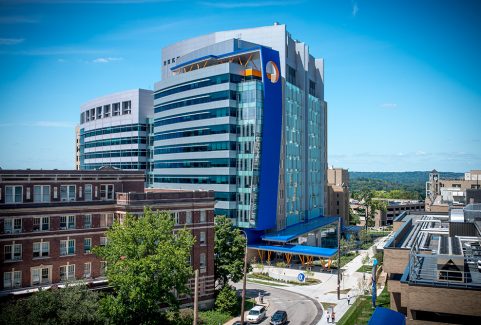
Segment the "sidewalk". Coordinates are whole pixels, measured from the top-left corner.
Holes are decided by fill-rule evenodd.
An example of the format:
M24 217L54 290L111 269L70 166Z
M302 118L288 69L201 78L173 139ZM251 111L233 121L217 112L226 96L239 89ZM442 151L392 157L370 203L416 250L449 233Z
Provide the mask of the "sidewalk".
M381 236L368 250L359 250L360 254L342 268L342 279L340 284L341 294L341 299L337 300L337 273L318 272L314 272L313 277L321 281L321 283L316 285L304 286L288 285L282 289L306 295L317 300L321 305L324 303L335 304L334 309L336 322L342 317L356 300L359 294L359 284L364 275L366 280L366 284L370 289L371 275L368 273L355 272L363 265L362 261L367 254L371 259L374 255L373 246L376 246L386 238ZM271 266L264 266L262 270L256 268L255 271L272 272L288 276L297 276L300 272L304 272L304 270L293 268L286 268L282 269ZM327 322L326 312L324 309L321 321L317 324L333 324ZM347 303L347 294L351 295L350 304ZM383 291L384 285L378 291L378 295Z

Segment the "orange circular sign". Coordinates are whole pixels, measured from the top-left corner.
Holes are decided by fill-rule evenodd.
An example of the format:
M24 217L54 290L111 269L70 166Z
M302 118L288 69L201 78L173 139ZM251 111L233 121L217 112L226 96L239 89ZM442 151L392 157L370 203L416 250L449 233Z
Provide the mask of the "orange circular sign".
M280 75L279 70L277 66L273 61L269 61L266 65L266 75L269 80L273 83L276 83L279 79Z

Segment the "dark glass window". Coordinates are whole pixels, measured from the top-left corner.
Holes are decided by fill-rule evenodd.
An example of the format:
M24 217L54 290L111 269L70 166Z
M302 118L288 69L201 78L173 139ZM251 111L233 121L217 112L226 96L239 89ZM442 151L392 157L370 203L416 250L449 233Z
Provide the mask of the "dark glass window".
M206 110L193 112L189 114L181 114L173 115L168 117L157 119L155 121L155 127L172 124L190 121L200 120L213 118L230 116L234 117L237 116L237 108L233 107L224 107L222 108L218 108L210 110Z
M199 136L221 134L229 133L236 134L236 125L230 124L225 124L223 125L216 125L203 127L199 127L186 129L182 129L174 132L170 131L166 132L156 133L154 138L157 142L157 140L164 140L168 139L190 137L195 136Z
M236 142L232 141L222 141L220 142L200 143L190 144L186 144L171 146L167 146L155 147L154 154L158 155L159 154L179 153L188 152L199 152L210 151L227 150L231 150L236 151Z
M237 96L235 91L230 91L226 90L228 91L223 91L215 92L205 95L185 98L185 99L179 101L179 100L162 104L155 107L155 113L157 113L168 110L187 106L194 105L216 101L229 99L236 100Z

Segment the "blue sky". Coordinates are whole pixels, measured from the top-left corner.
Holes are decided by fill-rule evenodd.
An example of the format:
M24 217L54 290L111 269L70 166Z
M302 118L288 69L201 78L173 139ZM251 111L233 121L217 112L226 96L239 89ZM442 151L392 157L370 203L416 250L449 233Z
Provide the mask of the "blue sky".
M74 127L78 120L79 106L87 100L113 92L136 88L152 89L154 82L160 80L161 48L173 42L215 31L269 25L276 21L286 24L293 37L309 44L312 55L325 58L325 98L329 105L328 122L329 164L355 171L385 171L436 170L461 172L481 167L481 43L481 1L354 1L350 0L328 1L265 0L247 1L207 0L203 1L107 0L0 0L0 168L18 168L71 169L74 165Z

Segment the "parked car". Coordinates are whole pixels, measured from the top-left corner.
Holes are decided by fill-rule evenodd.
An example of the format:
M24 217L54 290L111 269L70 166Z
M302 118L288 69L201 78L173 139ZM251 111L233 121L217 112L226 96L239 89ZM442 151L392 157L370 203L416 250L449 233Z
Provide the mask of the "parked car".
M477 261L477 265L478 271L480 271L481 273L481 260L479 260Z
M271 325L282 325L287 323L287 312L282 310L277 310L272 316L270 322Z
M251 323L258 323L262 321L266 316L266 310L264 306L254 306L249 312L247 316L247 321Z

